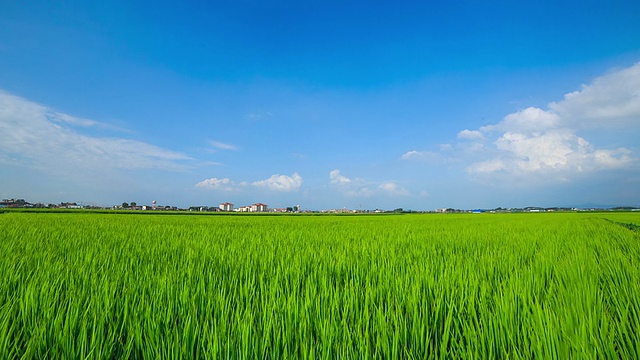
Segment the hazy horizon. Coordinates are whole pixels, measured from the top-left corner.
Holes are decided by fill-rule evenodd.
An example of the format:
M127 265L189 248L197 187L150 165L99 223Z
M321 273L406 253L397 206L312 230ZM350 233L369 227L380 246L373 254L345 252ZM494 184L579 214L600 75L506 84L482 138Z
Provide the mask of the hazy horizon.
M306 209L347 208L432 210L436 208L556 207L589 204L640 206L640 2L620 1L604 4L577 2L523 4L459 2L451 3L291 2L287 1L187 2L178 7L169 2L52 3L32 0L0 3L0 198L18 197L33 202L55 203L67 201L104 205L132 202L175 206L266 203L272 208L299 205Z

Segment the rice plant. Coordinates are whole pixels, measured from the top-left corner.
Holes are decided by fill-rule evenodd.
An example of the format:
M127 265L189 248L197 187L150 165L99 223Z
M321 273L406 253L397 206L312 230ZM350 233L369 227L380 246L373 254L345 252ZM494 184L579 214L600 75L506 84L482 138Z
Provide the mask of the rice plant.
M640 232L620 224L640 224L640 213L341 216L186 216L115 214L0 213L0 359L27 358L326 358L640 358Z

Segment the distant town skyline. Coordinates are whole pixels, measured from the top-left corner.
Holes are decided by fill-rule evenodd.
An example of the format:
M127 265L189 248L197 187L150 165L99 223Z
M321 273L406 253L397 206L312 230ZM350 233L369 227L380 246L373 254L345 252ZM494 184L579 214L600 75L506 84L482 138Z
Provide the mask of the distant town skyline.
M187 2L179 5L162 0L152 4L117 0L103 3L27 1L0 3L0 198L22 198L45 203L76 202L106 206L131 201L179 206L264 203L280 209L300 203L307 209L408 209L578 206L582 204L640 206L640 5L637 1L537 3L417 2L299 2L287 1Z
M71 202L62 202L58 204L38 202L32 202L19 198L0 199L0 209L7 209L26 208L45 211L62 209L85 210L112 210L154 212L170 212L174 211L185 212L259 213L362 213L367 214L390 213L482 213L486 212L493 213L526 212L570 212L593 211L640 211L640 206L615 206L599 204L584 204L572 206L548 206L544 207L538 206L481 208L454 208L448 207L432 209L416 209L396 208L392 209L376 208L329 208L317 209L305 208L300 205L296 205L284 207L272 207L263 203L236 206L236 204L225 202L218 205L191 205L187 207L180 207L169 204L157 204L156 200L149 204L140 204L134 201L111 205L102 205Z

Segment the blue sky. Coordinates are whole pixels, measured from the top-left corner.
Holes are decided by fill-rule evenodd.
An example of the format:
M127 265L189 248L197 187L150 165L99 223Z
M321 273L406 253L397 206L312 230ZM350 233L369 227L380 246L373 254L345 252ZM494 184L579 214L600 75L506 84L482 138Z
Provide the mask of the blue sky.
M157 2L0 1L0 196L47 202L73 201L104 205L126 202L169 204L176 206L266 203L275 208L301 204L303 208L398 208L428 210L443 207L472 208L532 206L568 206L585 204L640 205L640 5L637 1L587 2L375 2L213 1Z

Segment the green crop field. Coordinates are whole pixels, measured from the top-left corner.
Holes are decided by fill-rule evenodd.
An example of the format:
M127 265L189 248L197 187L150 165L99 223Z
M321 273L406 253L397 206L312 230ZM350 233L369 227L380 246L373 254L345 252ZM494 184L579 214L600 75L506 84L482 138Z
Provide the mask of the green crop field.
M263 358L274 359L299 358L614 358L639 359L640 351L640 213L577 213L349 216L192 216L72 213L7 213L0 215L0 358L112 358Z

